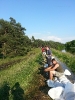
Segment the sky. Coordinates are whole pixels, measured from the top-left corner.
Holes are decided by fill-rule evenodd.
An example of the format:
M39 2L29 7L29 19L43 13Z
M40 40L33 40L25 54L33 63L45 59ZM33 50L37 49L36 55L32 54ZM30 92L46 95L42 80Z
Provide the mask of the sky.
M58 42L65 43L69 41L75 40L75 0L0 0L0 19L4 19L5 20L10 21L9 18L12 17L17 21L15 22L20 22L22 26L26 28L26 32L25 32L28 37L31 38L33 35L35 39L50 40Z

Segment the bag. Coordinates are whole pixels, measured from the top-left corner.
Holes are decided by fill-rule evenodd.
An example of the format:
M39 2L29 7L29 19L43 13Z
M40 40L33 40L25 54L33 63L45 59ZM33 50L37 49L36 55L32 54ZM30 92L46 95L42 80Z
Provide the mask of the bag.
M53 88L48 91L48 94L51 98L57 100L55 99L59 99L64 90L64 88L62 87L55 87L57 88Z
M50 80L47 80L47 85L50 87L54 87L54 81Z
M67 85L66 83L65 87L63 95L64 99L65 98L69 92L75 92L74 88L74 84L70 83L72 82L67 82Z
M65 75L71 75L71 72L67 69L65 69L64 74Z
M48 66L48 64L46 64L45 63L44 68L47 68Z

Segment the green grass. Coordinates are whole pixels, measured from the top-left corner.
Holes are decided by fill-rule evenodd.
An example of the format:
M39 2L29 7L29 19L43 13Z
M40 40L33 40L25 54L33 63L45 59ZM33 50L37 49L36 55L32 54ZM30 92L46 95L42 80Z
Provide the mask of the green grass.
M0 59L0 65L6 63L13 61L15 61L19 59L26 58L22 56L18 56L20 57L10 58Z
M38 63L38 59L40 58L40 49L35 49L35 50L28 53L25 57L26 59L20 62L21 63L14 64L14 65L10 67L5 70L0 71L0 87L1 89L5 81L6 82L9 84L9 85L11 89L13 85L14 86L15 83L18 82L19 82L20 86L21 86L25 93L25 94L29 91L27 89L30 84L30 82L31 82L34 75L34 73L37 73L35 72L39 69L37 68L41 65ZM12 100L11 90L10 93L10 100Z
M10 62L15 61L26 58L26 56L16 56L18 57L10 58L0 59L0 65L6 63ZM29 51L27 55L29 55L33 54L34 47L31 51L30 53Z
M73 55L69 53L64 53L60 51L53 49L52 48L52 53L57 57L69 67L72 71L73 72L75 73L75 55Z

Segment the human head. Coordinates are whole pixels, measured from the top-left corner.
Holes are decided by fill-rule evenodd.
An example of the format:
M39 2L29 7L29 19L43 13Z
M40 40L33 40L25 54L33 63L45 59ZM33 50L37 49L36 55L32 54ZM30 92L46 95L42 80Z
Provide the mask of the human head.
M50 47L46 46L46 50L49 50L49 48Z
M52 60L53 65L54 64L58 63L57 62L54 57Z

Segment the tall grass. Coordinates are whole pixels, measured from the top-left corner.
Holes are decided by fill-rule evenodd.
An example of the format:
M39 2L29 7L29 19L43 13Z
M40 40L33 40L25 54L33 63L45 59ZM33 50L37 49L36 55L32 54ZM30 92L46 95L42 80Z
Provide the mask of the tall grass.
M19 59L23 59L27 57L25 56L17 56L15 57L10 57L12 58L9 57L4 59L0 59L0 65L6 63L19 60ZM27 55L29 55L33 54L33 52L34 48L33 47L30 53L29 51ZM35 51L34 50L34 52L35 52Z
M69 53L65 52L67 53L64 53L60 51L53 49L52 50L53 54L57 57L69 67L72 71L73 72L75 73L75 55L73 55Z
M38 59L40 58L40 49L34 49L36 50L32 51L29 53L28 54L25 58L26 58L26 59L14 65L9 68L8 68L5 70L0 71L0 91L2 87L5 82L9 84L10 88L11 89L14 85L14 84L18 82L24 91L25 95L28 91L27 89L30 84L30 82L31 82L34 75L34 73L37 73L35 72L39 69L37 68L41 65L38 63ZM10 92L10 97L9 95L10 99L8 100L12 100L11 90Z

